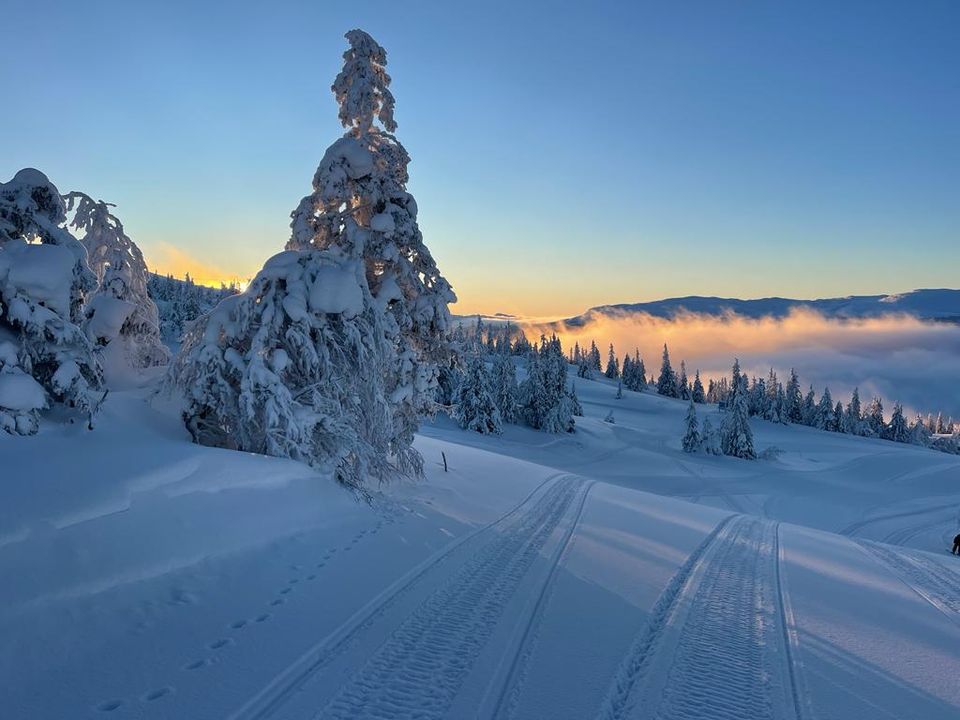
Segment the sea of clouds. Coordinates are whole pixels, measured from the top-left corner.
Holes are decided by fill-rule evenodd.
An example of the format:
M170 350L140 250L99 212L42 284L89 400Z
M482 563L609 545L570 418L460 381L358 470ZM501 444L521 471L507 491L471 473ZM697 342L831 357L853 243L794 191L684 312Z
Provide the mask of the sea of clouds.
M888 417L895 401L901 401L909 414L941 412L960 419L960 325L923 321L911 316L892 315L875 318L844 320L829 318L807 309L796 309L786 317L753 319L731 314L725 316L682 314L670 319L630 312L617 315L592 316L583 326L529 321L522 324L530 339L542 333L557 332L565 348L597 341L605 365L608 345L612 342L619 357L638 347L649 375L659 372L663 344L667 342L675 369L684 359L691 379L698 368L705 386L708 378L728 374L735 356L748 374L766 377L772 366L784 383L793 367L798 372L804 392L812 382L818 395L828 386L834 399L846 401L856 386L864 403L874 396L882 397Z

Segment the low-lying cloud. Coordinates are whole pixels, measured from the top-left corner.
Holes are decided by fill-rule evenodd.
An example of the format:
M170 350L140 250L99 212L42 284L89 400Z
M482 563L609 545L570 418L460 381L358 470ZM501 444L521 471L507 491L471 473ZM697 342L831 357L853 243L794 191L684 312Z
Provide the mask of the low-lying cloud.
M835 399L847 400L854 387L859 387L863 401L877 395L882 397L888 414L897 399L911 412L943 412L960 418L960 324L926 322L911 316L896 315L861 319L833 319L806 309L795 309L787 317L754 319L736 315L721 316L682 314L670 319L628 312L620 316L595 316L580 328L562 323L524 325L529 336L557 331L566 349L578 341L583 347L596 340L605 364L608 344L613 343L619 358L638 347L649 375L659 372L663 344L667 342L675 369L685 359L690 377L699 368L703 379L728 374L735 356L750 375L766 376L772 366L784 382L791 368L796 368L805 392L811 382L819 394L826 385Z

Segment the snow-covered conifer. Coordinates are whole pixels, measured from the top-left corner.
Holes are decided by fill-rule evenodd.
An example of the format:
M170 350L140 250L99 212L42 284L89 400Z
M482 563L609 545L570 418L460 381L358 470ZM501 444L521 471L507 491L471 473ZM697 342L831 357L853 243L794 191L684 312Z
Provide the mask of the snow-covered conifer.
M811 384L807 393L803 400L801 421L804 425L813 426L816 420L817 405L815 391L813 385Z
M623 395L623 384L621 380L618 380L618 382L616 394L616 399L622 399Z
M812 414L812 420L811 425L818 429L830 431L836 429L832 427L833 415L833 401L828 387L826 387Z
M14 434L30 434L37 431L40 411L53 405L75 410L86 416L90 425L102 398L102 373L92 345L82 329L84 301L96 286L96 278L88 266L84 246L65 229L66 207L58 189L39 170L25 169L18 172L10 182L0 184L0 428Z
M695 372L695 378L691 395L693 402L700 404L705 403L706 399L704 390L700 375L699 368Z
M886 426L882 401L879 397L875 397L870 403L864 416L863 426L866 434L872 437L882 438L886 436Z
M677 380L676 375L672 368L670 360L668 347L665 343L662 358L662 363L659 377L657 381L657 392L668 397L678 397Z
M85 310L87 318L86 331L92 342L120 351L119 356L131 367L139 369L166 364L171 356L161 341L158 310L148 291L148 271L140 249L127 235L120 220L110 211L112 204L94 200L84 193L75 191L65 195L68 209L75 212L70 225L77 231L83 233L81 240L87 251L88 262L99 283L98 290L88 299Z
M569 394L572 414L577 417L583 417L584 413L583 408L579 400L577 395L575 383L571 380Z
M719 438L717 432L713 427L710 421L709 417L704 418L701 433L701 447L706 454L715 455L719 455L723 454Z
M792 423L803 423L803 398L801 393L798 375L794 369L791 368L790 377L785 387L786 419Z
M756 459L756 454L754 448L752 431L749 424L749 415L747 407L747 396L746 379L738 374L739 364L734 365L734 376L740 378L733 386L732 394L727 411L724 415L720 435L720 441L723 454L746 459Z
M503 422L510 423L516 422L518 418L518 388L515 365L509 356L498 355L494 361L493 368L493 396Z
M906 443L910 442L910 435L909 428L903 414L903 409L900 402L896 402L894 406L889 424L886 431L886 438L895 442Z
M416 220L417 204L406 190L408 155L394 136L393 104L384 50L366 33L356 29L346 34L350 45L333 88L347 132L327 150L313 179L313 193L303 199L292 216L292 235L286 251L270 259L245 292L227 299L189 330L181 353L168 375L168 385L184 390L187 400L184 420L197 442L298 459L335 472L340 481L361 488L370 477L383 479L392 472L420 473L423 461L411 445L421 414L433 408L439 363L448 361L450 320L447 303L456 300L423 241Z
M694 400L691 397L685 419L685 431L682 440L682 447L684 452L691 453L698 451L701 447L702 441Z
M313 192L302 199L292 216L292 234L286 249L298 251L330 249L363 262L368 288L385 313L385 331L397 354L390 394L392 408L411 438L423 413L431 411L438 366L448 355L447 332L450 322L448 306L457 299L447 281L442 277L417 225L417 203L407 189L409 154L395 137L394 100L389 88L390 78L386 71L386 52L371 36L359 29L345 33L350 46L344 54L344 66L331 87L339 104L339 119L348 132L328 148L313 178Z
M844 425L844 412L842 403L838 400L833 411L831 430L835 432L845 432Z
M855 388L852 394L851 399L846 408L844 415L844 432L851 434L858 435L862 433L862 414L861 405L858 388Z
M620 369L619 362L615 353L612 342L609 346L607 367L604 372L605 377L612 379L620 377Z
M502 430L500 413L491 390L485 365L480 355L473 355L469 361L463 378L457 390L454 407L454 417L461 428L485 434L492 433L499 434Z
M686 371L685 363L682 359L681 363L679 376L677 382L677 386L678 398L686 400L690 399L690 393L689 382Z

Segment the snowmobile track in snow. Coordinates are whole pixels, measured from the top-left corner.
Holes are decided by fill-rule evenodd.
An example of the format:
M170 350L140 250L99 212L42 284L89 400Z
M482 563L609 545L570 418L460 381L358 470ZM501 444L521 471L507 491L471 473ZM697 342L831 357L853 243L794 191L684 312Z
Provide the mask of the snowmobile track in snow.
M801 711L789 622L791 613L782 595L777 524L736 515L723 520L679 569L652 610L650 620L622 663L599 716L605 720L621 720L632 717L666 720L747 720L800 717Z
M960 577L947 568L933 560L914 553L899 552L885 545L868 541L858 541L859 546L894 572L896 576L916 593L955 623L960 624Z
M494 706L489 716L495 718L508 718L512 717L526 678L529 662L535 646L543 615L550 600L556 575L572 544L571 542L579 524L587 498L595 482L591 480L585 487L572 520L552 558L550 569L517 644L513 650L513 657L504 677L495 681L499 687ZM478 715L487 716L482 710Z
M432 593L401 624L367 662L350 683L342 688L318 717L349 720L359 717L394 718L440 718L445 714L477 657L502 617L507 603L580 492L585 482L569 476L550 487L534 507L505 526L493 541L481 547L448 582Z
M443 563L463 545L485 534L490 534L520 517L536 513L549 496L554 496L568 473L555 473L545 479L514 507L495 520L459 538L429 558L393 583L369 602L343 624L309 650L230 716L231 720L263 720L276 716L285 704L310 678L319 673L341 654L400 598L420 583L429 572ZM542 497L535 503L531 502L538 496Z

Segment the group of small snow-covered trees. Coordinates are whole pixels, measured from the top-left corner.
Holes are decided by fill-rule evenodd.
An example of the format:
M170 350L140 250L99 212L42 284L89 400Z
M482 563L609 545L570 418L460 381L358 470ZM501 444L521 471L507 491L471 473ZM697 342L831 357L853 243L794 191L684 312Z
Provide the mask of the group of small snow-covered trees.
M313 192L302 199L292 215L292 234L285 251L269 259L244 292L228 298L187 331L182 351L171 367L168 384L185 392L184 421L199 443L294 458L333 472L340 481L359 490L369 478L384 479L390 472L420 473L423 461L411 444L421 416L433 407L440 367L448 362L449 303L456 299L425 244L417 224L417 203L406 190L408 154L395 136L394 99L389 89L385 51L365 31L351 30L342 70L332 85L346 133L328 148L313 178Z
M731 392L719 431L715 431L706 417L701 428L698 420L695 402L691 394L684 424L684 433L681 444L684 451L690 453L702 451L711 454L721 454L746 459L753 459L757 457L754 447L752 430L749 423L746 377L740 371L739 361L735 360L732 372Z
M170 355L160 340L156 308L147 290L147 270L140 251L127 235L108 204L76 191L63 195L42 172L24 168L8 183L0 183L0 428L14 434L32 434L38 430L40 411L56 406L85 417L89 427L105 394L102 358L111 357L111 367L121 363L137 370L166 363Z
M530 345L521 332L511 345L509 339L502 343L483 346L481 350L473 346L465 362L466 368L460 373L452 373L454 388L451 393L452 416L462 428L484 433L500 433L503 423L522 423L540 431L556 433L574 431L574 416L583 414L572 383L568 384L567 361L558 337L541 337L539 346ZM525 377L518 383L514 359L516 345L526 349Z
M183 280L175 278L171 275L160 275L150 272L147 283L149 293L157 305L161 337L167 342L178 343L191 323L209 311L222 300L239 292L238 287L234 284L227 285L222 283L219 288L206 286L194 282L188 272Z
M616 355L613 344L609 344L607 363L602 375L609 379L619 379L624 388L636 392L642 392L647 386L646 370L638 349L631 355L626 353L621 362ZM600 352L593 340L589 349L582 349L577 341L568 357L568 362L576 366L578 378L593 379L601 374L601 365Z
M658 394L679 399L690 400L697 404L708 402L700 376L700 371L696 370L694 380L690 381L687 374L685 361L681 361L679 373L674 370L671 363L668 346L664 343L661 368L656 384Z

